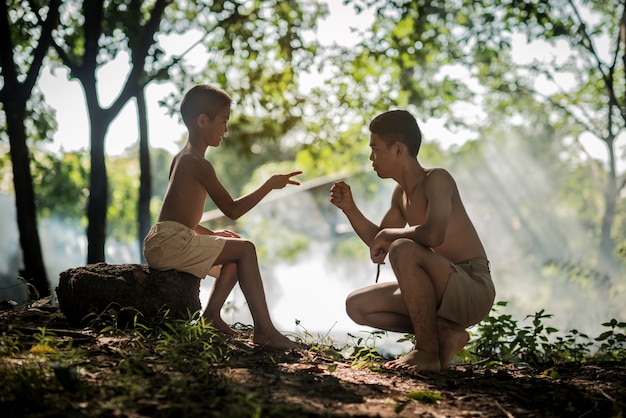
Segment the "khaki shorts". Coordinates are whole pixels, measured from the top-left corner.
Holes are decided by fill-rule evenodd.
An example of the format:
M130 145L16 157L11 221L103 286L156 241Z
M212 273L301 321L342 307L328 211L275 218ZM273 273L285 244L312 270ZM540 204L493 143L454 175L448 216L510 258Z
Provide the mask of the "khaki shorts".
M155 224L150 230L143 243L143 254L149 266L154 269L163 271L172 269L189 273L202 279L210 275L218 278L221 266L214 266L215 261L222 251L226 241L223 237L211 235L197 235L193 230L182 224L172 221L163 221Z
M495 299L495 289L491 277L488 259L477 258L451 265L452 271L440 305L437 312L438 322L443 325L458 329L465 329L478 323L488 316Z

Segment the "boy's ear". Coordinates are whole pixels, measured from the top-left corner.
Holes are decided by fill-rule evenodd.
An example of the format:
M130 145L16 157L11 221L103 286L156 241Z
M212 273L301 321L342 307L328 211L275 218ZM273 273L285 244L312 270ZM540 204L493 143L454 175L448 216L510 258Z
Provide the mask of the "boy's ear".
M199 128L203 128L208 121L208 117L206 114L200 113L196 118L196 126Z
M398 141L397 141L393 144L392 149L396 156L400 156L402 153L406 152L406 147L402 142Z

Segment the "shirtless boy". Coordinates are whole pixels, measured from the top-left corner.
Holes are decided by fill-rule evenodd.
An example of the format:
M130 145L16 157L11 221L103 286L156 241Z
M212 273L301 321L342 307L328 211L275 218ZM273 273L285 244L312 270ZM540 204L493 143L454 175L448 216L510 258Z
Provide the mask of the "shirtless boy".
M440 168L423 168L416 158L421 144L421 132L415 119L408 111L394 110L378 115L370 124L370 157L374 170L380 178L392 178L397 184L392 194L391 203L379 226L368 220L356 206L349 186L343 182L336 182L331 188L331 202L343 211L357 234L369 246L371 261L381 265L388 256L397 281L372 285L352 292L346 299L347 314L357 323L384 330L415 334L415 346L409 353L398 359L387 362L384 367L395 369L404 368L419 371L437 372L448 369L455 354L467 344L469 336L465 329L479 322L489 314L495 297L494 286L490 276L489 264L485 250L461 200L456 184L449 172Z
M234 200L219 180L211 163L204 158L207 147L218 147L228 130L227 125L230 115L231 97L223 90L207 85L197 85L186 93L181 104L181 114L188 131L188 141L174 158L170 170L169 182L157 221L144 240L144 255L150 267L160 270L172 269L187 272L203 279L214 266L222 266L218 276L215 281L203 316L219 330L228 334L236 333L221 317L221 308L238 280L250 309L254 323L254 343L260 347L280 349L294 349L297 345L278 331L271 320L267 306L255 248L254 244L229 230L210 230L200 225L207 194L222 212L231 219L237 219L255 206L272 190L284 188L287 184L300 185L292 177L302 173L297 171L286 174L275 174L256 190Z

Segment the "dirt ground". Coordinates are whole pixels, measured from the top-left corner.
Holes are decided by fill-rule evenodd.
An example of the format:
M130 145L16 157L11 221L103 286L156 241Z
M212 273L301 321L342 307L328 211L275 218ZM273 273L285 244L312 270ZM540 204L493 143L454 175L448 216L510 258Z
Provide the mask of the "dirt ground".
M147 378L152 382L129 394L113 385L112 380L124 378L124 373L113 374L117 370L126 370L133 353L125 336L106 336L86 330L68 328L58 309L47 306L35 306L28 309L0 309L0 332L5 349L0 357L0 410L3 417L102 416L131 417L156 416L240 416L232 406L227 411L216 399L232 389L238 392L241 403L253 398L256 412L244 416L304 417L623 417L626 410L626 368L624 364L589 364L569 363L554 367L550 376L541 368L506 365L486 368L482 365L455 365L444 373L418 375L381 369L352 367L352 359L343 359L306 346L294 352L282 353L255 350L250 341L250 331L243 329L239 336L222 341L227 354L209 370L195 370L184 377L174 366L159 362L158 355L143 357L132 370L148 370L135 379ZM89 396L79 396L65 385L59 385L45 361L26 349L37 341L34 335L44 326L57 337L73 341L73 345L87 358L78 369L78 380L89 389ZM34 379L44 379L46 384L22 383L28 390L11 389L16 385L14 371L38 361L47 372ZM222 382L222 389L199 387L204 371ZM26 350L7 353L6 342L11 338ZM172 390L173 381L184 381L183 389ZM113 406L112 401L124 398Z
M456 365L444 373L416 375L405 373L354 368L349 361L344 362L330 361L311 352L303 352L284 357L275 365L268 364L260 354L239 350L230 365L221 372L231 380L252 390L264 392L268 402L290 405L313 416L362 417L570 417L622 417L626 409L626 366L614 364L568 364L557 367L558 378L546 377L542 371L528 367L520 368L510 365L486 369L479 366ZM426 400L410 399L425 394ZM429 402L428 394L439 395Z

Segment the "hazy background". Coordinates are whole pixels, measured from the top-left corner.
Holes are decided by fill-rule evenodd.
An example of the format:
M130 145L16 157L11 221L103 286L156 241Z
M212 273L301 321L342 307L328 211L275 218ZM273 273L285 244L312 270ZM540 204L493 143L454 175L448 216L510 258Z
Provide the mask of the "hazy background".
M467 209L484 241L491 263L498 301L509 301L507 311L519 320L542 309L555 317L548 322L563 332L574 329L596 336L601 332L601 323L611 318L625 317L623 287L602 283L591 286L588 282L574 280L568 272L550 267L550 260L574 264L583 263L593 250L592 243L585 247L585 235L572 214L554 212L552 208L541 204L550 195L559 179L546 177L541 167L512 143L505 148L489 149L483 164L471 165L479 169L470 171L462 167L449 169L456 178ZM348 292L375 282L375 266L369 261L367 249L352 231L343 214L328 202L330 183L310 189L301 192L295 187L273 192L272 198L245 215L241 224L241 233L254 240L259 248L260 263L272 317L280 330L301 334L305 330L317 336L331 335L338 342L350 342L349 334L366 337L371 329L353 323L345 313L344 302ZM83 228L45 218L40 229L45 260L53 289L57 286L59 272L85 263L86 243ZM375 221L380 220L389 203L393 181L378 179L371 171L346 178L365 214ZM14 217L11 199L2 195L0 202L2 229L2 266L8 267L2 272L5 277L15 276L17 269L17 229L11 222ZM252 323L243 295L237 286L224 308L224 316L228 323ZM107 241L107 262L114 263L139 263L138 244ZM397 353L407 349L407 344L393 344L400 334L391 333L380 343L388 352ZM528 207L529 202L537 202L536 211L521 220L515 213L519 207ZM201 303L205 305L214 278L208 277L201 284ZM389 266L382 266L381 281L395 280ZM381 188L374 193L366 192L369 184L378 184ZM288 251L291 245L298 245L298 251Z

